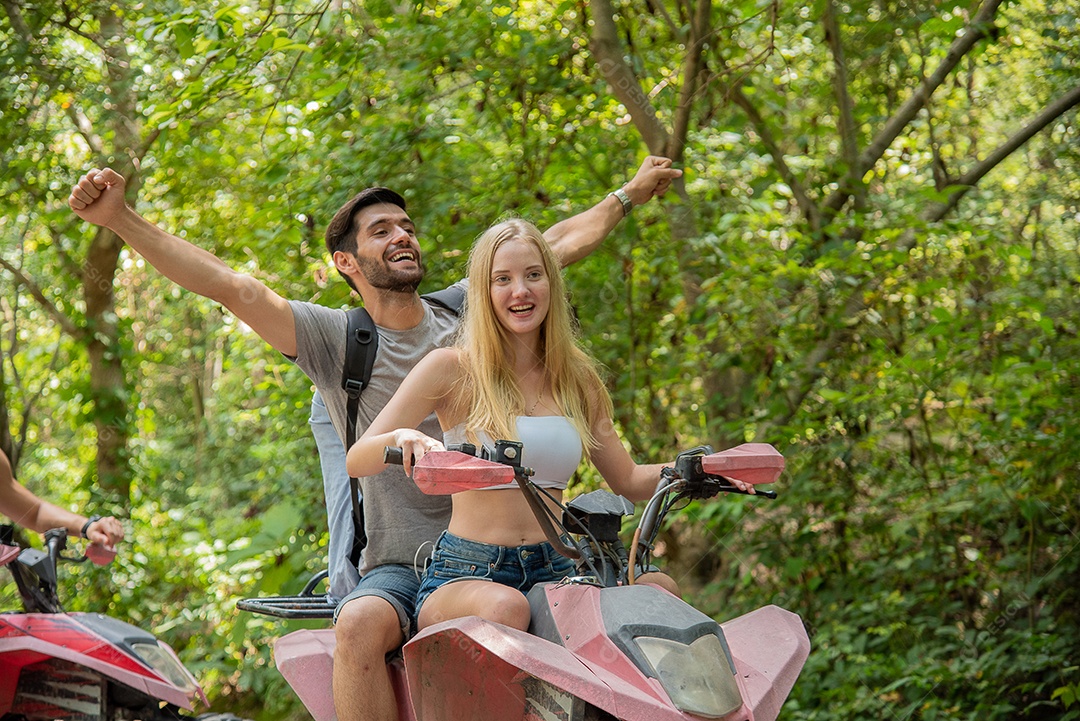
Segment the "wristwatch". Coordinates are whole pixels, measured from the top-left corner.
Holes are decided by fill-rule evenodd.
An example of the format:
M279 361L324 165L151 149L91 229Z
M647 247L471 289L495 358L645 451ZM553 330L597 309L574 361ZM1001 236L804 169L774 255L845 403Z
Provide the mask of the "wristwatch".
M91 515L82 527L80 535L83 539L87 538L87 533L90 526L91 525L103 517L99 515Z
M621 203L623 211L623 218L630 214L634 206L631 200L622 188L618 188L607 195L614 196Z

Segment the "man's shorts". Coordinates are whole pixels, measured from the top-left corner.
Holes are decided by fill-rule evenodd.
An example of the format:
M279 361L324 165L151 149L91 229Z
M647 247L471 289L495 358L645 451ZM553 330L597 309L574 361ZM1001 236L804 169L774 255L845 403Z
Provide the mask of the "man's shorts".
M338 615L345 604L357 598L368 596L375 596L387 600L393 607L397 613L404 639L408 640L412 634L412 623L416 608L415 604L420 582L412 566L388 564L370 569L361 577L357 587L340 602L335 610L334 620L336 624Z
M415 603L416 613L436 589L448 583L463 580L481 580L497 582L517 589L525 593L538 583L560 580L572 574L575 567L573 561L561 555L547 542L515 547L506 547L469 540L444 532L436 543L433 559L422 579Z

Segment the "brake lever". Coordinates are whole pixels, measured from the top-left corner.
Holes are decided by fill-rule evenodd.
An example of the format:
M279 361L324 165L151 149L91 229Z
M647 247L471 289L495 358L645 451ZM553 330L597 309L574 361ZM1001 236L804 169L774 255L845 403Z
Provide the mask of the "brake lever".
M722 477L706 477L695 483L688 484L684 495L692 499L708 499L723 493L757 496L774 500L778 497L776 492L771 490L757 489L752 493L741 489Z
M749 491L745 491L731 484L718 484L717 493L730 493L762 497L774 500L778 497L776 492L771 490L759 490L755 489L753 493Z

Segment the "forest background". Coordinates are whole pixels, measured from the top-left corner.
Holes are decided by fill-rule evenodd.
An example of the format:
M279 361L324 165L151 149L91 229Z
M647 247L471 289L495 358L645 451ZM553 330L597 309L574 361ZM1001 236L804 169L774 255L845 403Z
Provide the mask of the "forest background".
M305 718L304 710L273 668L270 640L298 626L236 612L238 597L294 591L324 563L327 535L317 455L306 424L311 387L304 375L216 305L169 284L110 234L78 221L65 205L70 186L86 168L108 164L129 176L129 202L158 224L265 280L282 295L342 307L353 301L329 267L321 235L335 208L364 185L401 188L419 225L432 290L459 276L472 238L506 212L547 225L590 206L625 181L647 153L669 155L687 174L664 200L633 211L596 254L567 272L587 346L608 366L620 429L641 460L660 461L699 443L772 442L789 459L776 502L724 499L695 507L664 537L666 565L700 607L720 620L772 602L801 614L814 647L783 718L1080 719L1080 508L1075 483L1080 456L1079 395L1080 42L1077 4L1063 0L817 0L813 2L673 0L286 2L0 2L0 442L32 490L71 507L126 518L128 540L111 568L68 570L63 594L72 610L101 610L145 626L175 647L220 709L264 719ZM597 479L584 472L573 487L590 488ZM18 605L8 584L3 607Z

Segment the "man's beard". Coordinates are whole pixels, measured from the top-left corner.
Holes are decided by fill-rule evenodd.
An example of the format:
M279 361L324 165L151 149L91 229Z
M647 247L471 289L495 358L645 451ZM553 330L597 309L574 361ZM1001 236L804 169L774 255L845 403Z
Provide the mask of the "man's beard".
M416 269L407 271L396 271L387 267L384 261L376 261L357 255L356 257L361 271L364 277L370 285L377 289L405 293L414 293L425 276L425 267L421 261Z

